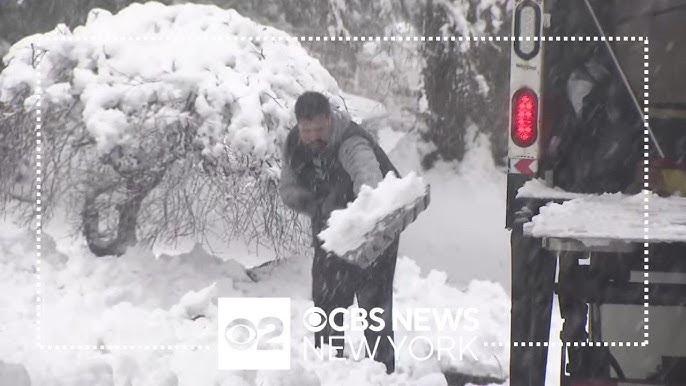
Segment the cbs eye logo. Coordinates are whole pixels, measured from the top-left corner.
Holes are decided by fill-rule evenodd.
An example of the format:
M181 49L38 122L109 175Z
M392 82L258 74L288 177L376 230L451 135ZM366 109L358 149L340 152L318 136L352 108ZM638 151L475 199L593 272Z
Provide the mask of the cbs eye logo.
M265 317L259 320L257 326L251 321L245 318L238 318L231 321L227 324L223 334L228 346L235 350L246 350L254 348L257 350L283 350L283 342L274 342L273 340L281 336L284 331L284 325L280 318L274 317Z
M321 308L317 307L310 307L305 313L303 317L303 321L305 326L309 331L313 332L317 332L321 331L326 327L327 323L327 316L325 312Z
M364 308L354 307L350 309L341 307L335 308L331 311L329 315L322 309L318 307L310 307L305 313L303 317L304 327L311 332L319 332L328 326L335 331L364 331L368 329L377 332L382 330L385 326L385 322L382 317L384 310L379 307L374 307L368 312ZM339 315L344 316L344 320L341 325L337 325L336 318ZM349 323L345 323L345 316L349 318Z

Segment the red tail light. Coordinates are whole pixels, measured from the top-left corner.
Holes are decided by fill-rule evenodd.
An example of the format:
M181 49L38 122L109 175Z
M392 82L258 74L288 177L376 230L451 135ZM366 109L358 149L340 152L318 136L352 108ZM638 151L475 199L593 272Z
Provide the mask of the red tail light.
M538 130L537 124L538 120L538 100L537 95L530 89L524 88L517 91L514 95L512 103L512 114L511 135L515 144L521 147L526 147L530 146L537 140Z

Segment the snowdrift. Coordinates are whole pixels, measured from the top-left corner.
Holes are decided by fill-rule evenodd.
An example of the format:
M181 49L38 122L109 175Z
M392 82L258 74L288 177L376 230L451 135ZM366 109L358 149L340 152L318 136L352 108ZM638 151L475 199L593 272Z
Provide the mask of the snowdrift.
M420 307L478 307L480 328L475 334L476 343L471 346L479 358L477 363L468 355L460 360L434 356L421 363L401 355L395 374L387 375L382 365L369 359L337 361L302 360L303 337L310 334L302 324L301 316L312 304L310 297L310 258L291 258L256 269L252 276L260 278L258 282L252 281L241 263L232 260L222 261L198 247L187 253L155 256L148 250L136 247L119 258L97 258L89 253L81 240L53 240L47 232L43 234L43 260L41 266L42 299L40 340L49 350L36 350L35 309L35 235L8 222L1 222L0 231L0 278L4 284L0 296L5 324L0 332L0 358L5 362L24 366L35 385L161 385L263 385L412 384L438 385L446 383L442 371L453 371L504 379L507 366L507 352L505 347L483 347L481 341L507 341L509 299L502 287L495 283L476 281L461 289L448 284L445 272L433 271L422 277L418 264L409 258L399 257L396 271L394 304L397 310ZM256 371L216 372L216 296L243 297L292 297L292 371ZM419 333L398 329L397 339L414 337ZM362 333L346 336L355 344L361 344ZM108 349L89 349L105 344ZM185 350L180 346L199 347Z

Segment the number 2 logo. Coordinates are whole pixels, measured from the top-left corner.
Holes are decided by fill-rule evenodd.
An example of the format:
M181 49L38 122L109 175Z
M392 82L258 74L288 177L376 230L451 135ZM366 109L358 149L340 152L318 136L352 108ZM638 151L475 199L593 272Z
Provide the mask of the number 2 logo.
M283 343L271 341L282 335L284 331L284 324L278 317L264 317L259 321L257 326L251 321L245 318L237 318L228 323L224 331L224 337L230 347L236 350L247 350L252 348L257 340L256 350L283 350Z

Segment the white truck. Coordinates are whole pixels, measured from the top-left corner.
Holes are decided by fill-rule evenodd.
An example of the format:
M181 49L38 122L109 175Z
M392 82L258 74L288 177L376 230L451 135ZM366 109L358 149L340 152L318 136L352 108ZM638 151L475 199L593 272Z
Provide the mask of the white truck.
M574 386L597 385L686 385L686 102L686 77L682 74L686 60L686 0L514 0L511 52L511 92L506 227L511 230L512 301L511 316L510 385L544 385L548 350L562 350L560 384ZM549 339L552 304L556 294L564 322L560 339Z

